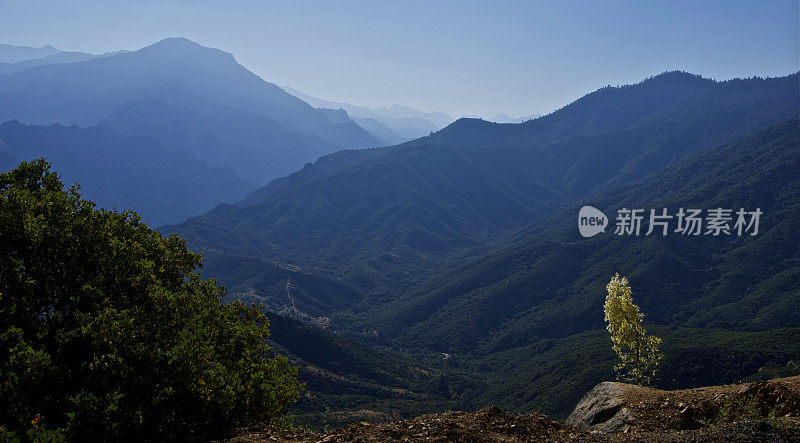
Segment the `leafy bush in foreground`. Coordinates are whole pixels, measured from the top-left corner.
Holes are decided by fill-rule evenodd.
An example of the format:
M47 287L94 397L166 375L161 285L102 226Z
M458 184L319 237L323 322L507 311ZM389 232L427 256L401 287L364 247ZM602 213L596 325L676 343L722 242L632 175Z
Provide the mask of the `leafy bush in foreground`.
M81 199L76 187L66 190L46 161L37 160L0 175L0 438L61 438L87 440L115 438L161 438L225 432L235 426L257 422L288 425L287 407L298 398L297 371L281 356L269 358L267 319L254 309L238 304L222 305L223 289L197 276L200 256L187 251L184 241L176 236L166 238L146 227L135 213L96 209L94 203Z

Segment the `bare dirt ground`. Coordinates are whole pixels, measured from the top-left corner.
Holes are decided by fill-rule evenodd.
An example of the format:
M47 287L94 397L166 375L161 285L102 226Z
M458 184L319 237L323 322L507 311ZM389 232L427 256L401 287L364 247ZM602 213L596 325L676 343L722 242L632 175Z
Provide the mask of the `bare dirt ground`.
M453 412L425 415L412 419L383 424L359 422L334 430L318 433L303 431L279 431L271 429L248 429L228 441L238 443L278 441L297 442L379 442L383 441L490 442L566 441L583 442L626 442L630 441L683 442L716 442L721 441L744 442L800 442L800 376L738 385L715 386L675 391L664 391L613 382L611 407L605 412L577 427L558 422L540 413L520 414L509 413L495 407L488 407L476 412ZM616 423L611 427L607 426L613 419Z

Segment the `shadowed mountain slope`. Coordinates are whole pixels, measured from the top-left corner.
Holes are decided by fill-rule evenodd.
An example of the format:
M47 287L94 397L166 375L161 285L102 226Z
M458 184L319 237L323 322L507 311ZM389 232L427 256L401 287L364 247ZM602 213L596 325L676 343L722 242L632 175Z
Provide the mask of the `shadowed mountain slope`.
M145 221L156 226L180 220L214 206L220 201L236 201L253 188L253 184L243 181L228 167L213 167L189 153L169 151L152 139L122 135L104 126L96 126L84 129L73 126L68 127L59 125L42 126L26 125L15 121L0 124L0 164L6 170L15 167L18 161L45 157L59 173L66 184L80 183L82 195L106 208L132 209L140 214Z
M756 79L716 82L682 73L668 73L632 86L602 89L551 115L520 125L499 125L477 120L460 120L434 135L394 147L332 154L255 192L240 205L219 207L205 215L164 230L185 235L193 247L207 247L227 252L323 268L363 288L390 287L419 277L447 255L463 248L492 243L503 235L553 213L603 189L646 176L693 153L709 149L738 134L758 131L763 122L765 126L798 115L798 74L776 79ZM639 112L622 112L621 117L591 119L589 115L615 111L626 106L641 106Z
M583 240L576 230L577 208L568 209L535 224L516 234L520 241L502 244L493 251L460 264L452 270L432 277L423 288L362 317L406 346L425 346L441 352L468 352L476 349L499 350L545 337L559 337L603 326L602 305L605 283L614 271L630 277L639 303L649 320L657 324L740 330L763 330L779 327L800 327L800 293L791 283L800 273L800 240L793 234L800 226L800 120L793 119L763 131L750 138L697 155L640 182L603 193L588 201L612 218L622 208L666 208L674 215L681 208L762 209L758 236L683 236L678 233L644 236L648 221L644 221L641 237L613 234L613 225L603 234Z

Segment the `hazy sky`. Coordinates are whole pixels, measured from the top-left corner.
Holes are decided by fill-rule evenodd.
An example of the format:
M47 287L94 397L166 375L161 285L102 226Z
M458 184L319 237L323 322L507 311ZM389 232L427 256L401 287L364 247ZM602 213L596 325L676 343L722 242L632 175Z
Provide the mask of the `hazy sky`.
M787 75L800 69L800 38L798 0L780 1L547 1L324 1L120 1L70 1L0 0L0 43L39 46L50 43L60 49L98 53L122 49L137 49L166 37L180 36L233 53L238 61L268 81L292 87L321 98L371 106L399 103L426 110L439 110L455 116L469 114L489 116L501 111L513 116L549 112L601 86L631 83L667 70L680 69L718 79L738 77Z

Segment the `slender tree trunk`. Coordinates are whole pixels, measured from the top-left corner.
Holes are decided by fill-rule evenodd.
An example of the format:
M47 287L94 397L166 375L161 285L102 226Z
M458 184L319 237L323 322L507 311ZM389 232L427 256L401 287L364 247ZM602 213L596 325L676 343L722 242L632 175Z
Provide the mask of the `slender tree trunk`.
M641 355L641 333L637 330L636 343L635 359L636 369L636 381L637 385L641 386L641 365L640 361Z

